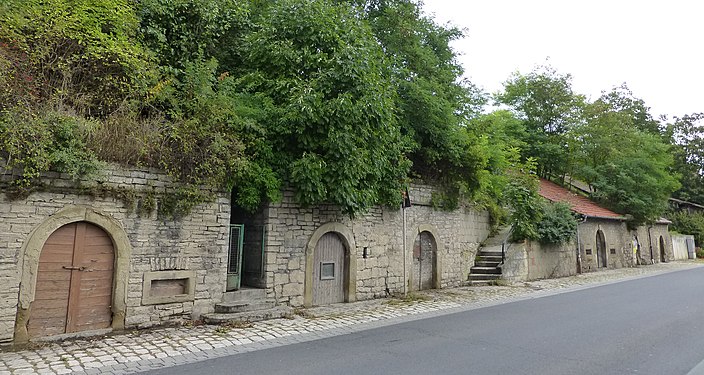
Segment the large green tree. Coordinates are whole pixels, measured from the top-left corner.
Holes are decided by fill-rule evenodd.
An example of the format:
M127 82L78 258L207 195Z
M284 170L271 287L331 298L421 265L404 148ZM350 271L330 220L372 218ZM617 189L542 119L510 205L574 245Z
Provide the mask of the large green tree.
M671 138L675 163L674 169L681 175L681 179L682 187L674 194L677 198L702 204L704 203L704 113L695 113L680 117L676 117L672 123L668 125L668 132Z
M365 18L369 23L384 52L388 63L385 68L392 80L393 88L396 92L394 110L403 134L410 140L412 149L409 154L416 176L438 182L454 191L475 191L479 185L479 176L486 163L486 156L482 152L481 141L475 133L465 131L470 119L477 116L485 100L482 93L468 81L462 78L463 69L457 60L457 54L451 47L452 42L464 36L462 30L449 26L440 25L423 14L420 2L408 0L370 0L366 1L350 1L360 5Z
M623 100L617 92L613 92L587 105L584 111L585 122L573 128L570 134L574 152L574 165L573 174L589 184L593 190L592 197L618 212L629 214L633 217L633 223L638 224L658 219L667 207L667 199L679 186L676 176L672 172L673 161L669 145L665 143L660 133L654 132L657 128L644 127L641 118L648 117L647 113L642 116L634 116L632 108L613 105L614 100Z
M527 133L525 141L526 145L522 153L524 158L534 158L537 163L538 173L541 177L561 177L568 173L572 163L566 135L569 130L582 122L582 110L584 106L585 98L581 95L575 93L571 86L571 76L567 74L561 74L548 66L540 66L528 74L514 73L504 84L504 90L495 96L498 103L508 106L519 119L523 120Z
M395 93L385 66L386 59L370 28L350 4L336 4L322 0L284 0L262 5L255 10L252 21L256 26L243 38L242 65L233 72L235 89L246 94L263 96L271 105L268 115L263 119L267 140L274 152L268 162L280 177L294 188L298 199L302 204L332 203L340 206L345 212L356 213L378 203L395 204L399 201L401 188L406 178L409 166L405 153L407 145L401 135L394 111Z

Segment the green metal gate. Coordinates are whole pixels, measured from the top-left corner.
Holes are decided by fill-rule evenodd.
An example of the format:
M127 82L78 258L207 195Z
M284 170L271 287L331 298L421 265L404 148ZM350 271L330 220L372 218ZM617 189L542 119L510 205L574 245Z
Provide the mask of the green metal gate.
M236 290L240 288L242 277L242 258L244 234L244 225L240 224L232 224L230 228L229 249L228 254L227 285L226 290Z

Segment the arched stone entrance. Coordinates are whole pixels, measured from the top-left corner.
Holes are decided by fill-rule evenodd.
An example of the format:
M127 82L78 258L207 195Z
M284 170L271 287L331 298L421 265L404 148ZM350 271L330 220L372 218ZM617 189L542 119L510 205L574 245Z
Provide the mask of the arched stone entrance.
M598 268L608 268L608 263L606 247L606 242L605 237L603 232L600 228L596 234L596 243L597 265Z
M111 307L112 303L114 256L114 247L111 239L106 232L93 224L82 221L65 225L53 232L44 244L40 255L35 290L35 298L30 305L30 316L27 326L28 335L30 339L34 338L110 328L112 319Z
M43 250L45 245L52 235L60 229L70 232L70 227L61 228L70 224L81 223L105 233L111 242L114 255L112 275L110 318L109 328L120 329L124 328L125 319L129 261L131 254L131 247L127 236L118 221L108 215L99 212L88 207L78 206L68 206L47 219L32 231L22 249L23 254L20 266L22 270L14 338L16 342L27 342L31 338L28 331L29 319L38 316L32 313L33 304L37 295L37 282L42 283L43 278L38 278ZM68 268L77 267L77 271L84 266L72 264Z
M356 300L356 262L354 238L350 230L340 223L327 223L318 228L310 238L306 247L306 261L304 295L304 306L309 307L315 305L320 305L341 302L352 302Z
M407 256L411 257L409 264L411 268L409 274L409 281L410 290L441 289L442 261L442 256L444 248L442 244L438 239L438 231L434 226L425 224L418 226L417 230L409 234L407 241L409 248L407 252Z

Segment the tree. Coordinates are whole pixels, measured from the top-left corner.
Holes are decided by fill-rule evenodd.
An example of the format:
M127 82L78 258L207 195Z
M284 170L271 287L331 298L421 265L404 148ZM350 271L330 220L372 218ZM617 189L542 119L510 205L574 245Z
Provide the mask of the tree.
M515 73L504 83L504 91L495 96L497 102L508 106L519 119L523 120L527 133L525 141L526 146L522 152L524 158L534 158L537 163L537 171L540 177L557 176L561 177L568 173L571 162L566 133L581 122L581 113L585 100L583 96L574 93L571 86L571 76L560 74L548 66L541 66L526 75Z
M649 111L650 109L642 99L635 97L633 93L624 82L621 86L615 87L608 93L603 92L599 99L595 101L604 105L612 112L616 112L628 117L630 123L637 129L643 132L660 135L663 129L661 129L660 122L653 118Z
M588 183L593 189L592 197L618 212L629 214L633 217L632 223L636 225L658 219L667 207L667 199L679 186L677 179L671 172L673 159L668 145L663 142L660 135L641 130L631 112L615 109L608 101L598 100L585 107L585 122L571 131L570 136L575 152L574 158L575 164L574 175Z
M396 205L400 200L400 191L408 173L409 163L404 154L407 150L407 144L402 137L394 113L395 94L385 67L386 59L367 24L357 16L355 9L348 4L335 4L322 0L283 0L262 5L253 10L252 21L255 26L242 40L242 51L232 51L243 64L229 74L235 78L233 90L249 95L259 95L272 106L263 120L267 142L273 151L271 155L260 155L282 181L286 181L295 190L298 201L304 204L334 203L350 214L362 211L378 203ZM245 187L250 181L239 181Z
M669 124L667 132L669 134L673 147L673 151L675 163L674 168L681 176L682 187L674 193L675 197L685 200L704 204L704 126L702 126L702 120L704 120L704 113L695 113L679 117L675 117L673 123Z
M486 156L482 152L481 141L476 133L466 130L470 119L477 116L486 100L478 89L468 81L462 79L463 70L457 59L456 53L450 46L451 42L464 36L458 28L438 25L433 19L423 16L419 3L408 0L351 1L361 6L364 17L369 23L385 54L388 64L387 69L396 93L394 107L402 133L412 142L409 158L413 163L413 171L421 178L439 183L455 193L476 191L479 187L479 176L486 163Z

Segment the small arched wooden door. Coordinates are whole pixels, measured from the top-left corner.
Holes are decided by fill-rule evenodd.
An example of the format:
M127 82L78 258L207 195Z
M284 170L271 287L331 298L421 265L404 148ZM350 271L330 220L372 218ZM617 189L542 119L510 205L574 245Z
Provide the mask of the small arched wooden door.
M345 246L337 233L332 232L328 232L319 239L314 250L313 275L313 305L324 305L345 302L345 283L347 270L347 266L345 260Z
M27 327L30 338L109 328L112 320L112 301L114 258L114 249L112 240L101 228L86 222L78 222L63 226L51 234L43 246L39 261L35 291L35 297L30 306L30 316Z
M436 251L435 246L435 241L431 233L423 230L416 238L413 249L413 281L412 290L421 290L432 289L434 286L433 278L435 273L435 265L436 267L435 255Z

